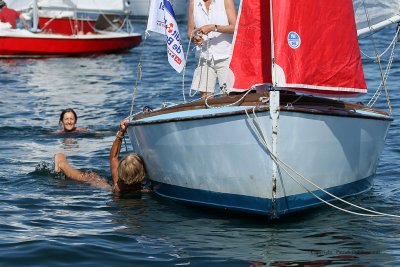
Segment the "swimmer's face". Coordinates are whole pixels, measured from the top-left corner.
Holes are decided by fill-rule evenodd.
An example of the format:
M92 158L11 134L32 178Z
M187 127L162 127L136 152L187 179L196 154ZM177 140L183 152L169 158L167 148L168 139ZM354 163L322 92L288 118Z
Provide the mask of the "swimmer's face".
M63 117L62 122L64 129L64 131L68 132L76 130L75 129L76 119L73 113L71 112L66 112Z

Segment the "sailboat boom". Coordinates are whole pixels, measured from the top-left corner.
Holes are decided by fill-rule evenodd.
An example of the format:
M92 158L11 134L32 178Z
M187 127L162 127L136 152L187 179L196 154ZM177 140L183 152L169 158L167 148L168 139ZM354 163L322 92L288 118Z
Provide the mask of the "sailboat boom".
M392 24L399 23L400 21L400 15L396 15L388 19L376 24L372 25L369 27L362 28L357 30L357 35L360 36L369 33L373 33Z

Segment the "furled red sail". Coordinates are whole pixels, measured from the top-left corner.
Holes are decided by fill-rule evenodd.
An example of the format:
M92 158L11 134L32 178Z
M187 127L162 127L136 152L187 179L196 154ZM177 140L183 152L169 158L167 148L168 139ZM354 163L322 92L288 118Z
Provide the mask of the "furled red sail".
M274 87L314 94L341 96L352 96L366 92L366 88L358 42L352 0L320 0L316 1L302 0L273 0L271 5L270 1L252 0L243 0L237 28L237 32L230 66L231 72L232 90L243 90L259 84L268 84L272 83ZM273 27L273 38L271 38L271 20ZM271 41L273 45L273 52L269 54L271 50ZM270 3L273 11L269 12Z

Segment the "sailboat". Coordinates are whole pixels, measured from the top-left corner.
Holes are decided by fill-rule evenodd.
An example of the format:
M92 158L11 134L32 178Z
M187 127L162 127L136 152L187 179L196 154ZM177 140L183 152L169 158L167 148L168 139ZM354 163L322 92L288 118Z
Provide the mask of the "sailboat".
M353 99L367 93L367 88L358 39L362 35L372 35L379 30L400 22L400 5L398 0L375 1L327 0L312 1L306 0L242 0L239 8L229 72L229 94L173 105L164 104L162 108L152 110L146 109L129 117L128 132L133 149L144 158L149 179L154 183L154 191L160 196L190 204L257 214L274 218L316 207L368 191L371 187L392 118L389 111L381 110L368 105L341 100L344 96ZM385 75L382 75L382 88L387 88Z
M9 0L8 6L22 12L25 12L32 22L32 29L12 29L8 23L1 23L0 28L0 57L38 57L61 56L73 56L117 52L127 50L139 45L142 39L141 34L133 32L133 28L128 19L127 12L130 10L124 5L124 1L102 1L92 0L88 1L76 0L56 0L51 1L47 0L37 1L15 1ZM79 17L78 14L84 14L89 17ZM125 21L121 18L125 15Z

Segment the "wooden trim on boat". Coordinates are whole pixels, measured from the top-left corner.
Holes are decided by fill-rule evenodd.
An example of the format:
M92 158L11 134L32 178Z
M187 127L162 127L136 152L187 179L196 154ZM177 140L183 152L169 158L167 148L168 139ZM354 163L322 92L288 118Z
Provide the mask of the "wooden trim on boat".
M365 106L361 104L341 101L333 99L303 95L299 95L289 92L281 92L280 99L280 111L295 112L317 114L332 116L349 117L353 117L380 120L394 120L389 114L381 110ZM243 94L228 95L216 98L209 98L206 105L205 99L200 99L189 103L185 103L159 109L142 112L132 117L132 123L137 124L158 123L172 121L190 120L193 117L162 119L149 122L135 122L135 121L160 115L191 110L208 109L211 107L220 108L236 102L239 102L234 106L256 106L255 112L269 111L269 107L267 103L262 102L263 99L268 99L269 93L250 93L244 97ZM207 118L243 114L244 110L235 110L237 111L211 114L205 114L201 116L196 116L196 119L203 119ZM357 113L356 111L364 111L376 114L380 116L374 116L366 114Z

